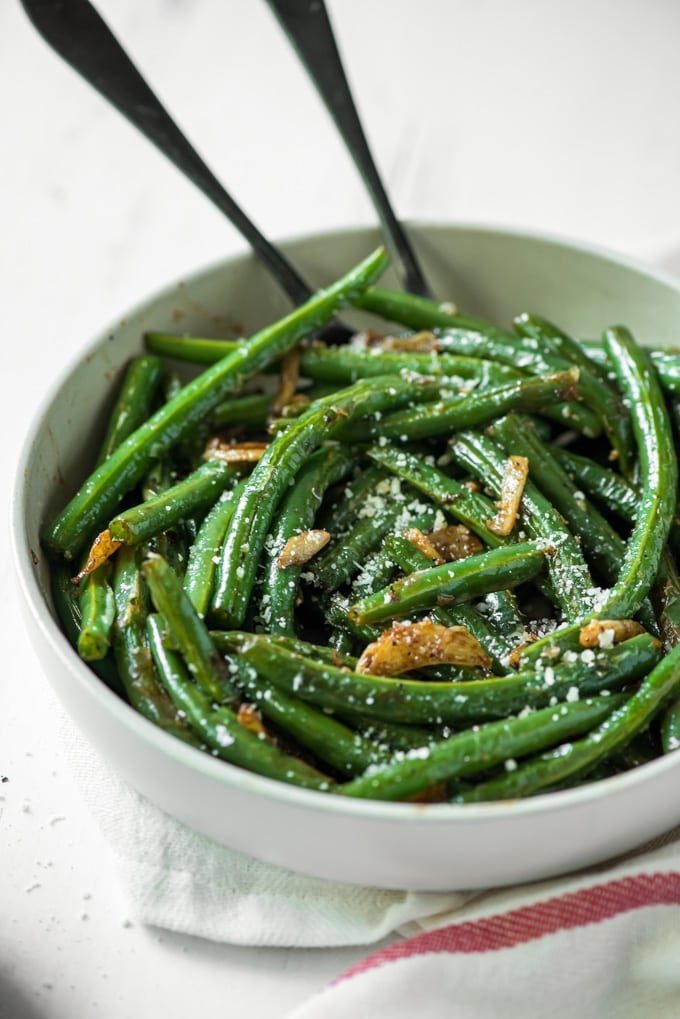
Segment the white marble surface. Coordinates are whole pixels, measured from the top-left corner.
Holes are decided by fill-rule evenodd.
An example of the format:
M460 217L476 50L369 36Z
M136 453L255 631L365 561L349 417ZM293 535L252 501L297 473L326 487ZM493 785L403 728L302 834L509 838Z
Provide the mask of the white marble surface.
M402 217L458 219L526 226L596 242L680 270L680 136L678 129L680 7L672 0L479 0L474 4L460 0L336 0L329 4L379 164ZM47 50L14 0L3 0L0 10L0 272L3 318L1 482L7 503L17 450L35 405L63 364L95 333L153 288L244 245L231 226L119 117ZM365 954L365 949L295 951L234 948L131 925L108 847L85 809L64 755L54 706L19 615L6 540L0 543L4 640L0 709L0 1019L128 1019L153 1012L175 1019L194 1009L226 1015L279 1016ZM129 47L166 103L243 206L273 238L327 227L374 221L373 212L330 123L262 0L102 0L98 7Z

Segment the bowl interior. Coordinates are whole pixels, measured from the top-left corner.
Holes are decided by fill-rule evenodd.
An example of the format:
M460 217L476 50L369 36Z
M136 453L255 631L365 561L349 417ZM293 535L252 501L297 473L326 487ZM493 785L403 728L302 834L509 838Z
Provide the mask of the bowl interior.
M609 856L664 830L680 819L677 798L645 795L645 782L670 783L680 779L680 761L665 759L605 783L520 804L483 805L473 808L344 802L267 781L201 755L153 728L100 684L70 650L52 618L48 566L40 550L39 527L62 506L89 471L119 377L130 355L141 351L144 331L156 329L213 337L248 335L288 310L288 302L252 256L247 255L207 269L151 298L112 326L70 365L40 410L21 461L15 495L13 529L17 564L32 626L47 673L71 713L95 745L131 783L165 809L214 838L285 866L341 880L413 888L486 886L555 873ZM523 310L543 314L577 336L597 337L609 325L625 322L642 341L659 346L676 345L680 310L680 288L667 279L608 255L547 238L474 227L414 225L410 231L436 296L505 326ZM294 265L317 287L329 283L380 243L377 231L361 229L291 241L285 247ZM508 860L507 844L531 845L531 839L543 840L519 860ZM281 821L280 839L265 838L264 813ZM351 828L357 849L351 860L338 848ZM376 320L350 312L343 317L360 327ZM437 827L439 846L432 848L431 824ZM237 823L221 807L230 801ZM397 286L395 277L388 273L383 284ZM251 835L241 821L248 817Z

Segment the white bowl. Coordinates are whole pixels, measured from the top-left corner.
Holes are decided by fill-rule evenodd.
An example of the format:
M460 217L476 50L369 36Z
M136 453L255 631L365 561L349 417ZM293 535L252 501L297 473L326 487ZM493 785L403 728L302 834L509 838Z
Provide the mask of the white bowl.
M254 775L194 750L151 725L109 690L79 659L55 623L49 590L48 567L39 545L39 526L60 508L84 477L112 397L113 383L129 356L141 349L141 333L152 328L217 335L225 329L248 334L288 309L287 301L251 256L242 256L203 271L149 299L97 339L68 367L37 415L22 454L13 501L13 535L16 563L30 628L46 674L70 714L99 753L135 788L173 816L220 842L270 862L319 877L391 888L430 890L496 886L546 877L597 862L633 847L680 822L680 753L669 755L630 772L578 788L518 802L464 805L364 802L303 790ZM677 341L680 321L680 284L610 254L535 235L475 227L421 225L410 228L426 274L438 297L455 300L462 309L505 323L522 310L540 313L579 335L597 336L605 326L624 322L644 341L664 346ZM325 286L380 243L376 230L360 229L299 239L284 246L294 264L314 285Z

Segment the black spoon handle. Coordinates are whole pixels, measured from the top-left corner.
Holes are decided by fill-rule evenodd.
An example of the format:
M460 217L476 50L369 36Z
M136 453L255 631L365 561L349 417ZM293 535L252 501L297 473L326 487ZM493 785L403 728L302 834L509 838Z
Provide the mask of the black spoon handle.
M397 257L405 289L429 297L429 289L409 239L393 210L371 154L350 90L327 11L323 0L266 0L269 6L281 24L335 122L373 200L390 247Z
M159 101L102 18L87 0L20 0L34 26L52 48L131 122L226 215L247 241L294 303L300 304L310 296L311 289L285 258L261 233L230 196L209 169Z

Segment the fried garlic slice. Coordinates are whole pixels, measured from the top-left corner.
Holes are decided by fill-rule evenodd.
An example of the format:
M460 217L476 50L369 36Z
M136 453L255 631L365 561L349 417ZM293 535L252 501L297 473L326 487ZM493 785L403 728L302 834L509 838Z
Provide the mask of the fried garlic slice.
M396 622L381 634L377 640L366 647L357 663L355 671L371 675L393 676L428 666L445 664L462 666L490 668L491 659L477 639L464 626L445 626L426 619L418 622Z
M521 456L510 456L506 462L502 483L500 499L497 503L498 511L494 517L487 521L488 528L497 535L504 537L509 535L512 531L518 515L525 484L528 476L528 458Z
M632 619L617 619L613 620L593 620L580 629L579 640L581 646L588 648L606 648L645 632L644 626Z
M307 562L323 548L330 540L331 536L328 531L320 529L313 529L304 531L288 539L277 560L277 567L281 569L291 566L301 565Z

